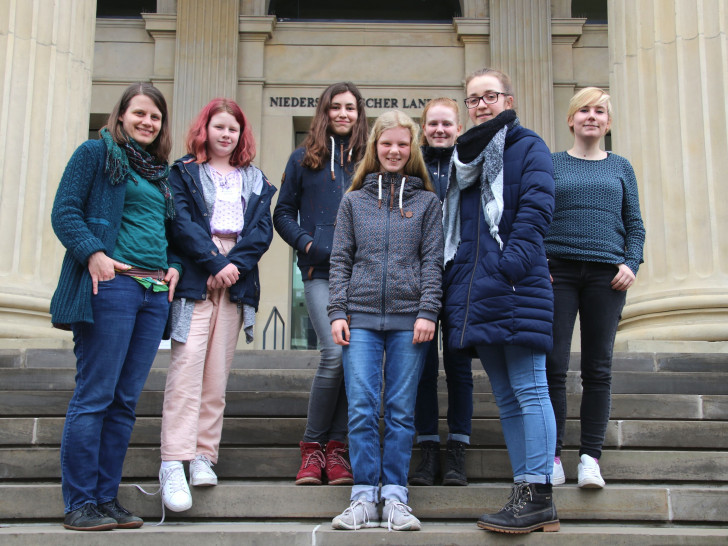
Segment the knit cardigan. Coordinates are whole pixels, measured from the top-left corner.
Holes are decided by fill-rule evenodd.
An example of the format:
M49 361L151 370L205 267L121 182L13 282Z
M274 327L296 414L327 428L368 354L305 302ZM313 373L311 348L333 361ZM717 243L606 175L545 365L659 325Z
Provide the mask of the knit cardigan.
M121 224L126 191L126 183L111 185L111 179L105 171L106 146L102 140L89 140L78 147L67 164L56 194L51 216L52 227L60 241L67 250L63 260L58 284L50 305L51 320L55 326L66 329L68 325L78 322L93 322L92 304L92 282L87 264L90 255L100 251L112 256ZM167 249L168 264L179 263L178 258Z

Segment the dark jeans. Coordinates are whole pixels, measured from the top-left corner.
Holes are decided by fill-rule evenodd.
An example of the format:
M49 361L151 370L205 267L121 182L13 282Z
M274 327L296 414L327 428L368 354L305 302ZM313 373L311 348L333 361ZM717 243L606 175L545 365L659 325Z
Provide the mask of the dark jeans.
M445 335L444 335L443 357L448 393L448 406L447 417L449 433L448 438L469 444L470 440L473 409L473 396L472 361L470 357L449 351ZM439 369L438 340L438 328L429 346L421 378L418 385L417 398L415 410L415 426L418 434L417 441L439 441L438 423L439 415L437 384Z
M614 264L574 261L549 258L549 267L553 280L554 301L553 350L547 357L547 375L550 395L556 419L557 431L556 456L560 456L563 443L567 409L566 396L566 382L575 317L579 312L581 333L581 377L583 390L580 415L581 425L580 455L586 454L598 459L601 453L611 408L611 372L613 347L617 329L627 293L611 289L610 283L618 271Z
M111 501L116 497L122 474L122 468L135 420L135 408L158 348L168 316L169 305L167 292L153 292L151 288L147 289L130 277L117 275L113 280L98 282L98 294L92 297L93 323L76 323L72 325L74 337L74 350L77 360L76 386L67 411L61 445L61 464L62 490L66 514L88 503L99 504Z

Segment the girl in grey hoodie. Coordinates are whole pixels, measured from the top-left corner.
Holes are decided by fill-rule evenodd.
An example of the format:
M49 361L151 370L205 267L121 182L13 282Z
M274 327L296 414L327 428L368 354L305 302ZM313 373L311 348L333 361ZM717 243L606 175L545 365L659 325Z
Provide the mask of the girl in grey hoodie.
M419 127L401 111L389 111L377 118L369 138L364 158L357 168L352 183L339 208L331 256L328 311L334 341L343 347L344 376L349 406L349 443L354 480L350 507L332 521L333 528L350 530L381 525L377 508L380 498L378 483L382 483L381 497L384 501L382 526L394 530L419 530L421 524L408 507L407 477L414 434L414 408L419 378L429 342L433 337L441 302L441 283L443 256L442 216L440 202L432 187L418 144ZM384 376L385 433L383 455L379 443L379 411L383 372ZM386 352L387 362L383 367L383 357Z

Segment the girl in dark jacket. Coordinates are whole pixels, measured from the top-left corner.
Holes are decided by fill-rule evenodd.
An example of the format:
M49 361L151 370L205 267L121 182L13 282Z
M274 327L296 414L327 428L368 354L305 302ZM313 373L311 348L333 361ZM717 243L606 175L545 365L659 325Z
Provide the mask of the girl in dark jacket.
M275 229L284 240L297 251L297 262L303 281L307 310L321 347L321 358L311 387L306 428L301 443L301 464L296 479L296 485L320 485L325 478L330 485L352 484L351 470L347 458L347 407L340 348L331 339L326 307L329 296L329 261L336 216L341 199L351 182L354 166L361 158L367 140L367 125L363 98L355 85L349 82L340 82L330 86L322 93L308 134L302 146L293 152L286 167L281 183L281 190L273 217Z
M551 219L554 205L554 185L550 152L542 140L534 133L520 126L513 107L514 98L509 77L498 71L483 68L467 78L465 103L475 126L458 138L444 208L445 251L444 310L445 329L451 348L477 354L488 375L499 410L504 435L513 471L514 483L511 499L499 513L482 515L477 525L488 530L512 533L529 532L538 529L558 531L559 525L552 498L551 477L555 439L555 423L546 381L545 357L551 346L553 299L543 240Z
M395 530L419 530L421 524L408 507L407 477L414 433L413 412L421 369L441 305L442 257L442 235L440 203L429 181L417 142L418 127L401 111L391 111L379 116L368 140L366 153L354 176L352 186L342 201L338 214L331 258L330 300L328 310L333 340L343 347L344 374L349 405L349 434L354 481L350 507L332 521L333 528L350 530L378 526L379 482L384 502L382 526ZM383 374L384 378L384 448L380 455L379 416Z
M67 250L50 310L54 325L72 330L77 361L76 385L66 416L61 444L62 489L65 508L64 527L75 530L98 530L141 527L144 521L120 506L116 497L122 474L122 467L135 420L135 408L160 343L181 267L169 251L165 226L174 213L169 185L167 160L171 145L166 102L161 92L146 82L129 85L112 111L99 139L85 142L74 152L59 184L51 216L54 231Z
M164 504L172 511L190 509L192 502L182 462L189 461L190 484L194 486L212 486L217 484L217 477L211 466L217 463L225 403L225 389L240 330L244 326L247 343L252 341L254 323L260 295L258 262L269 247L273 233L270 206L275 190L259 169L251 164L255 154L255 144L249 123L238 105L232 100L219 98L212 101L201 111L193 123L187 137L187 155L174 163L169 177L175 196L176 215L172 228L173 242L182 257L184 274L172 305L172 348L164 399L161 439L162 463L159 474Z
M443 360L448 392L447 420L449 432L447 440L447 449L442 485L468 485L465 469L465 450L470 441L473 406L472 395L473 386L471 357L450 351L447 336L443 336ZM438 336L436 328L435 336L429 347L418 389L415 417L415 424L417 431L417 442L420 448L421 458L419 465L409 479L410 485L433 485L440 469L440 457L439 416L437 386L439 367ZM445 199L450 162L457 137L461 133L460 112L457 102L449 98L440 97L427 102L422 114L422 125L421 148L431 181L441 201Z

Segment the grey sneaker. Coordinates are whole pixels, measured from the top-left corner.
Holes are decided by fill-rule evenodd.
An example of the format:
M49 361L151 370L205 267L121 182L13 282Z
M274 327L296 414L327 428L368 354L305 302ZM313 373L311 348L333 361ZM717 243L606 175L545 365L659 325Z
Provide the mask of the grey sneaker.
M379 518L376 504L366 500L366 495L360 495L357 499L353 500L348 508L341 514L335 517L332 521L332 528L343 530L356 530L362 528L368 528L379 527Z
M405 504L395 499L386 499L385 504L383 509L381 527L385 527L390 531L417 531L421 529L421 522L412 513L411 508Z
M214 486L218 484L218 477L212 469L213 464L203 455L197 455L195 459L190 462L189 470L190 472L190 485L195 486Z

